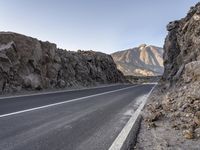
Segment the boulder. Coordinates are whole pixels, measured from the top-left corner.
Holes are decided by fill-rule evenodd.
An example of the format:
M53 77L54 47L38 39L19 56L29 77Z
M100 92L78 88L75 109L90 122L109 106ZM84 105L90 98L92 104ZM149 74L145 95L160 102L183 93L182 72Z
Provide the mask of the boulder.
M29 74L29 75L25 77L24 81L25 83L24 82L25 86L26 87L30 87L32 89L42 89L42 83L40 75L33 73L31 74Z
M183 76L184 81L187 83L188 83L192 81L198 81L196 80L200 81L200 61L193 61L191 62L187 64L186 63L185 70Z

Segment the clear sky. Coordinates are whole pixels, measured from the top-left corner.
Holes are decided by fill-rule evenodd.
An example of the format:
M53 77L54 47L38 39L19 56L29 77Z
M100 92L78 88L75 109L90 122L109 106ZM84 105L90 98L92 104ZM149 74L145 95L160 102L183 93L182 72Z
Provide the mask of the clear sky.
M20 33L37 38L44 41L49 41L57 44L58 47L70 50L75 50L80 49L91 50L89 49L110 53L119 50L135 47L143 43L145 43L159 46L163 46L165 36L167 35L166 26L168 22L177 19L179 19L185 16L191 6L198 2L198 0L0 0L0 31L10 31Z

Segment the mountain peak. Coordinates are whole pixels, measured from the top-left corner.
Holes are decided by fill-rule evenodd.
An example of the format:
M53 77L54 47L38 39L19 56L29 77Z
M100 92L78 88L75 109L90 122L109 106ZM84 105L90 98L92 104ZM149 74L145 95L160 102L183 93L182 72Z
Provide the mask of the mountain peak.
M148 46L147 44L142 44L137 47L140 49L142 49Z
M126 50L113 53L112 56L114 60L117 65L118 69L122 71L124 74L125 75L144 76L151 76L158 75L162 75L164 69L163 66L163 49L155 46L144 44L142 44L138 47Z

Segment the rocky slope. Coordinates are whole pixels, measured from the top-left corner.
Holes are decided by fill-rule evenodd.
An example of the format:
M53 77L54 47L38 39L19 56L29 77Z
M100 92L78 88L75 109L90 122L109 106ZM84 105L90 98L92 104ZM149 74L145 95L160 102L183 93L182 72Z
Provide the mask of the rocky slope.
M145 110L144 117L150 130L145 132L145 126L142 127L144 133L139 134L139 144L141 141L142 145L137 145L140 150L143 146L143 149L153 149L157 146L147 146L144 148L145 143L143 139L149 135L152 142L159 144L160 144L161 149L199 149L200 145L199 141L200 139L200 2L194 7L192 7L185 18L172 22L167 26L168 34L165 41L164 52L164 65L165 69L163 77L158 88L154 92L151 97L148 105Z
M7 93L16 91L20 91L24 89L34 90L37 89L60 88L75 86L89 86L99 84L104 84L121 82L125 82L125 78L121 72L117 70L116 65L115 65L111 56L99 52L89 51L84 51L72 52L56 48L56 45L48 42L43 42L33 38L18 34L9 32L0 32L0 93Z
M113 53L112 56L114 60L117 65L117 68L123 72L125 74L124 75L143 76L153 76L162 75L164 69L163 66L163 49L155 46L148 46L145 44L143 44L138 47L126 50Z

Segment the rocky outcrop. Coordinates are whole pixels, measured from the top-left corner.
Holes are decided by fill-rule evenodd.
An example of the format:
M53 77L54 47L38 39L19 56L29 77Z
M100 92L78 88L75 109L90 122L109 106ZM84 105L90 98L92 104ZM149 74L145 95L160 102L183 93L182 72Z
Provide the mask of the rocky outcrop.
M169 33L165 41L165 43L164 50L165 48L164 56L164 60L165 70L164 74L163 79L167 81L168 79L169 81L176 80L181 75L185 65L193 61L197 61L200 60L200 45L199 47L200 41L200 7L198 3L195 7L192 7L186 17L178 21L170 22L168 26L167 27L167 31L168 29Z
M89 86L99 84L104 84L122 82L126 81L122 73L118 71L115 65L111 56L99 52L89 51L83 51L73 52L60 49L57 48L56 45L48 42L43 42L33 38L18 34L9 32L0 32L0 93L5 93L24 90L26 89L33 90L37 89L60 88L76 86Z
M148 46L145 44L143 44L138 47L122 51L119 51L112 54L112 56L114 60L117 65L117 68L122 71L124 75L126 75L131 76L129 75L136 76L153 76L162 75L164 70L163 63L163 49L155 46L150 45Z
M187 139L200 138L200 72L200 2L196 6L191 8L186 17L178 21L170 22L167 28L169 32L166 38L164 48L164 68L165 66L164 74L160 83L159 91L158 89L156 95L161 95L156 97L151 97L150 101L146 109L146 113L145 118L149 125L154 127L158 126L159 121L166 122L163 124L169 124L173 129L178 130L182 137ZM189 145L188 148L192 149L193 145ZM177 142L181 138L177 137Z

